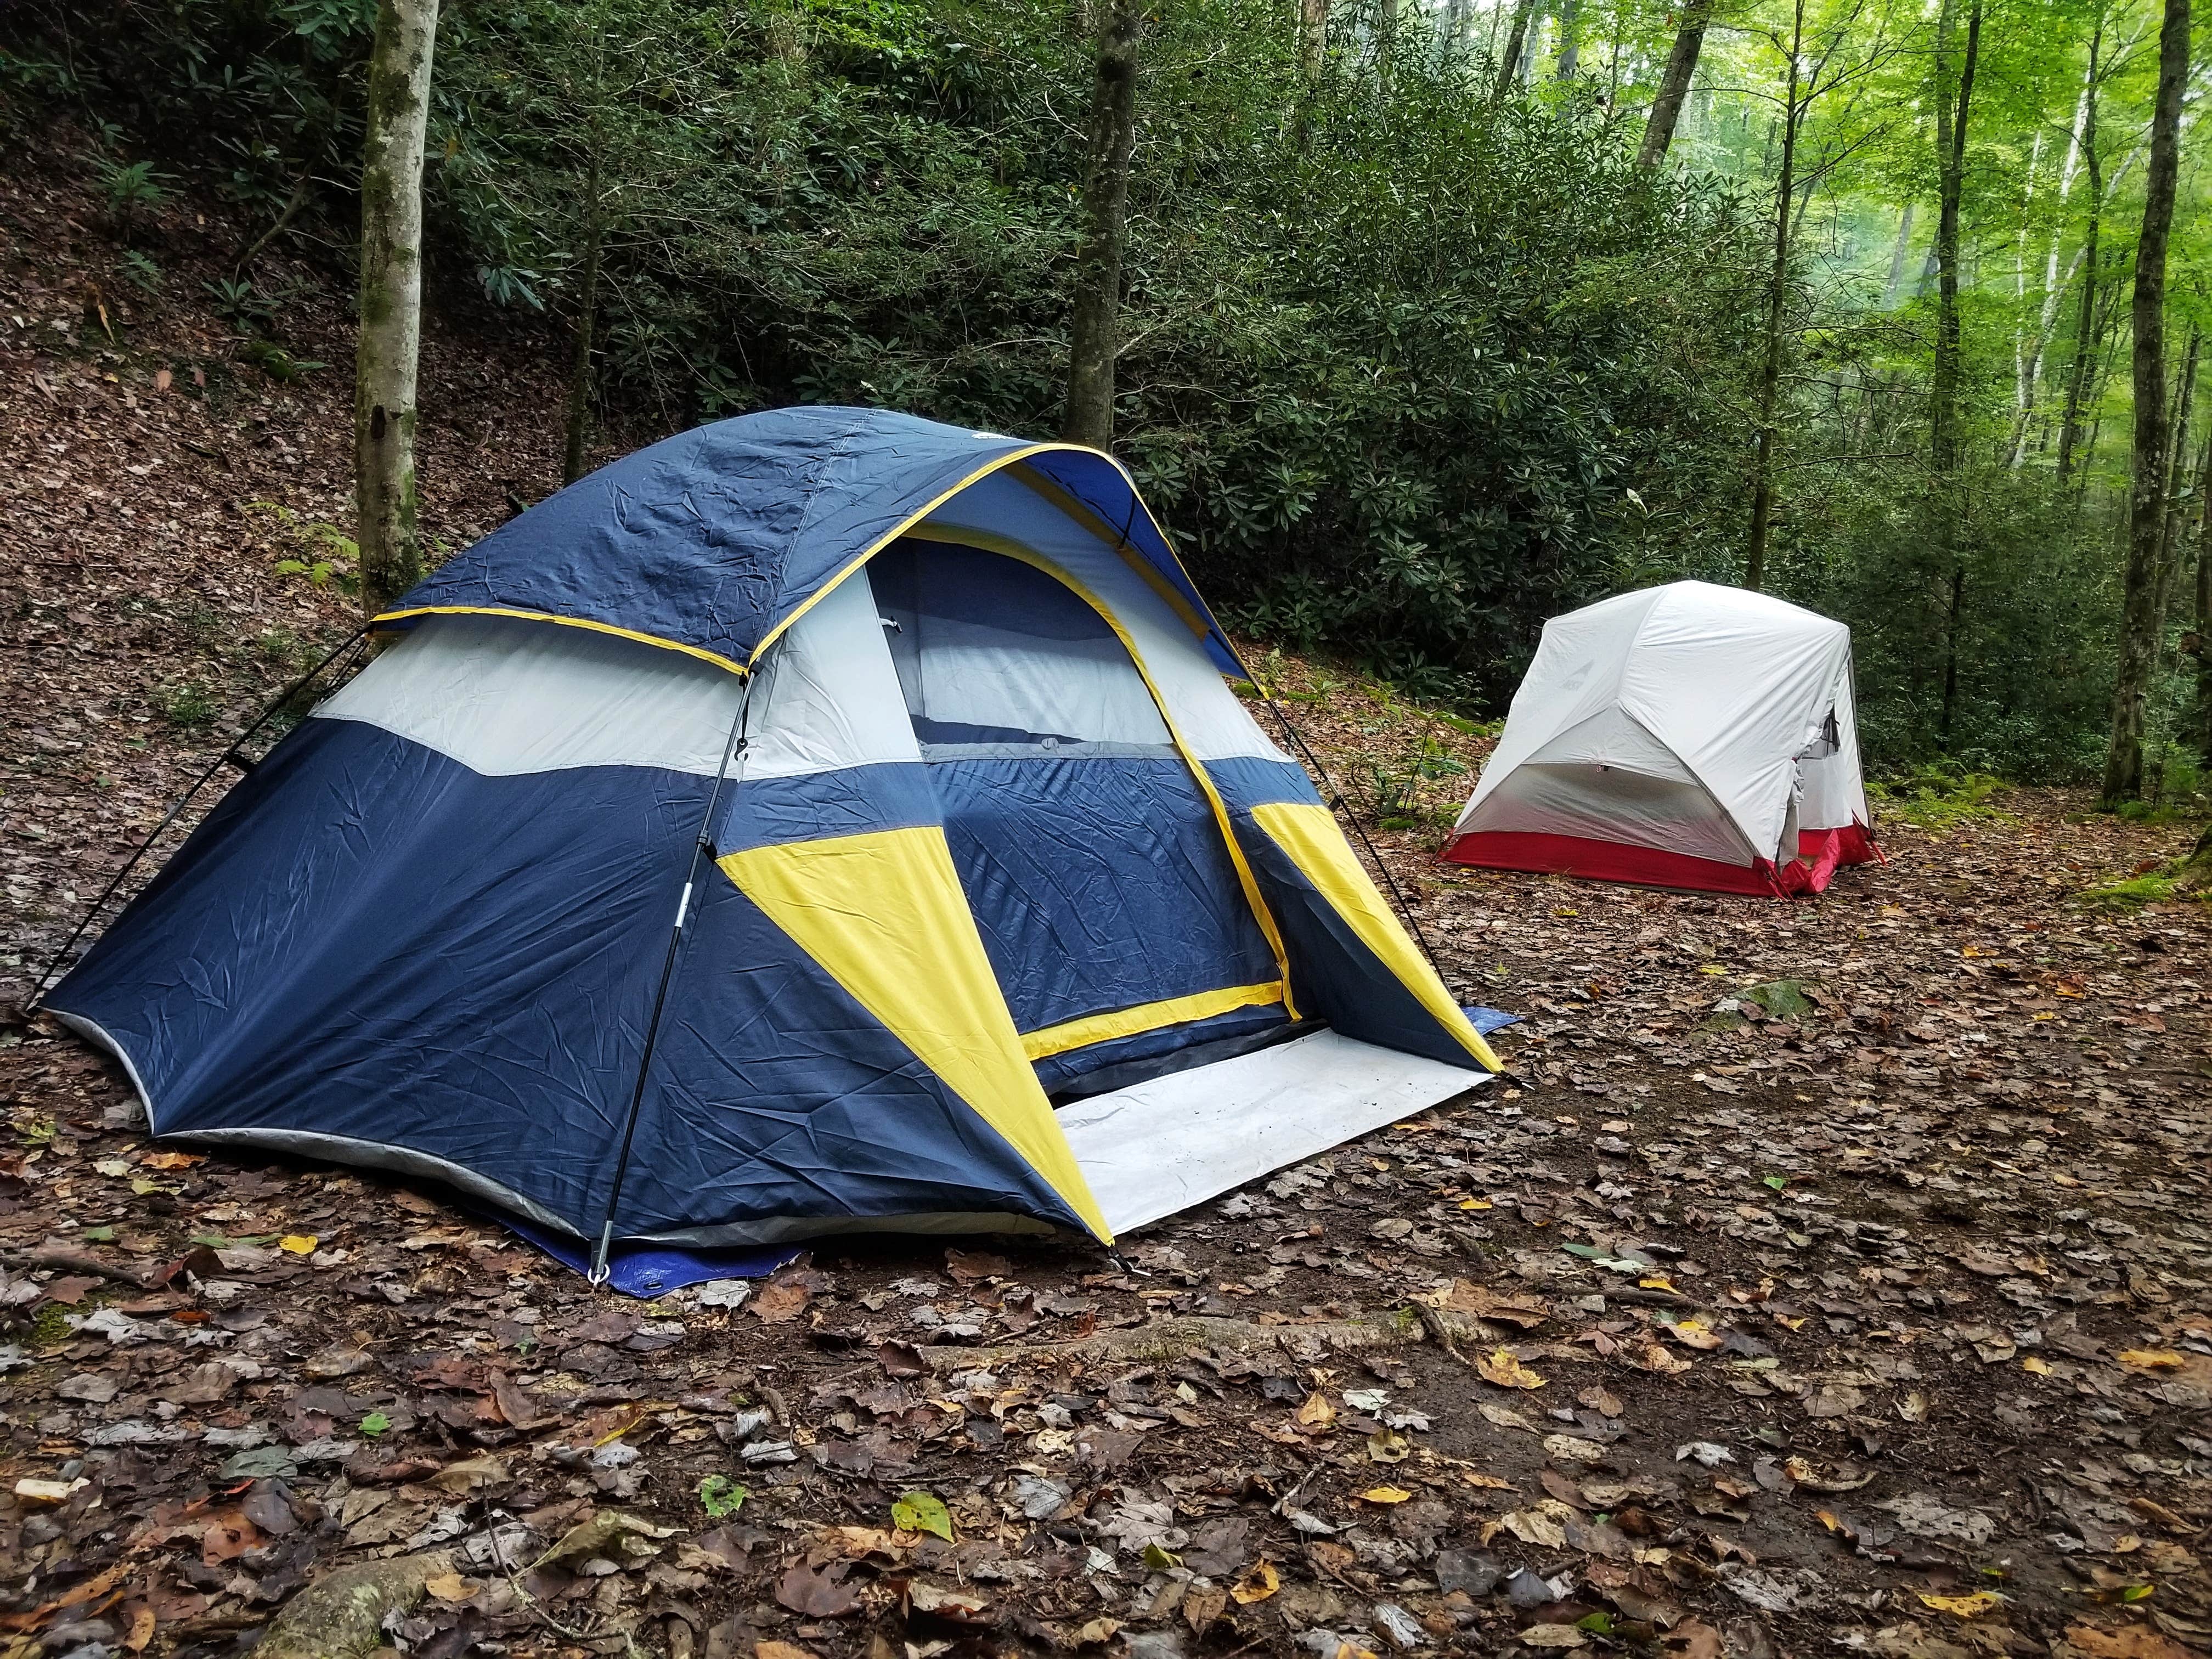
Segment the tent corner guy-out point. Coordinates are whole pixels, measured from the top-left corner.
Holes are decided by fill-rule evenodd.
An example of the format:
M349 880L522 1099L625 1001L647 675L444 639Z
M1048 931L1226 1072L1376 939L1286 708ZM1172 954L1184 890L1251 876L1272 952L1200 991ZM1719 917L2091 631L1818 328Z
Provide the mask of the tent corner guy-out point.
M1460 864L1755 896L1792 896L1822 892L1838 866L1880 859L1861 775L1849 628L1765 594L1688 580L1618 596L1550 621L1510 708L1504 730L1442 854Z
M45 1001L58 1018L119 1056L159 1137L299 1153L442 1182L619 1288L651 1295L841 1232L1063 1231L1103 1242L1468 1090L1498 1066L1480 1031L1504 1018L1461 1009L1382 897L1303 769L1277 749L1224 679L1244 670L1124 471L1107 455L863 409L796 407L702 427L613 462L452 558L378 619L393 641L247 773Z

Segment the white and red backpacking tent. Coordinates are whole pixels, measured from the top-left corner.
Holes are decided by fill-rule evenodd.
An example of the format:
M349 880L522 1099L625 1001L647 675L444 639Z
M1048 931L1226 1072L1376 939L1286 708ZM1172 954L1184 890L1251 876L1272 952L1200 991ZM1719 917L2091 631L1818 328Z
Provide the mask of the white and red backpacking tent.
M1836 867L1877 858L1862 779L1855 717L1850 632L1847 626L1764 594L1697 581L1681 581L1613 598L1551 621L1511 707L1505 729L1442 855L1462 864L1745 894L1783 896L1822 891Z

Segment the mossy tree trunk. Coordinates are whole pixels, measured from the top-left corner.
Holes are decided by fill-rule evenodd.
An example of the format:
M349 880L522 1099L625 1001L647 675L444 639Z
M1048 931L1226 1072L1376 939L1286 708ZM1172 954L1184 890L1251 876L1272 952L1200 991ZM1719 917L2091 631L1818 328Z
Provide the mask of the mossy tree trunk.
M380 0L369 66L362 180L362 216L356 416L356 487L364 613L374 617L420 579L422 572L414 452L422 280L422 176L438 0Z
M1135 138L1137 82L1142 17L1139 0L1104 0L1098 27L1084 191L1086 223L1078 260L1070 343L1070 364L1062 434L1066 441L1106 449L1111 447L1129 179Z
M1711 0L1689 0L1684 9L1662 81L1649 115L1637 160L1639 167L1656 168L1666 157L1696 72L1704 39L1711 14Z
M1522 57L1531 27L1535 0L1516 0L1506 46L1498 60L1498 76L1491 95L1492 103L1503 103L1519 80Z
M2190 61L2191 0L2166 0L2133 295L2133 449L2124 599L2110 739L2100 798L2109 808L2141 796L2146 707L2157 657L2159 560L2165 525L2164 490L2169 440L2164 351L2164 306L2168 246L2177 189L2181 102Z

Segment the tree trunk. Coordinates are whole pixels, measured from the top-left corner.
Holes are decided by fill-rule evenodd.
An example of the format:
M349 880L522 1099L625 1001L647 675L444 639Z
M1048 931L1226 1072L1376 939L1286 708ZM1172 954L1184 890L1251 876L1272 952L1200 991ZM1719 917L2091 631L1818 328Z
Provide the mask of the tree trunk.
M1509 95L1519 77L1522 57L1529 34L1535 0L1516 0L1506 46L1498 60L1497 79L1492 95L1492 104L1502 103Z
M1301 75L1309 87L1319 82L1326 49L1328 0L1297 0L1299 26L1298 51Z
M1113 436L1116 362L1120 347L1119 314L1129 181L1134 142L1138 62L1142 15L1136 0L1107 0L1099 27L1088 137L1084 199L1087 222L1078 259L1070 345L1071 357L1062 437L1070 441L1109 449Z
M2088 209L2084 236L2082 289L2078 309L2074 355L2069 367L2060 433L2056 477L2063 485L2072 471L2080 435L2089 366L2095 356L2100 222L2104 189L2097 139L2098 97L2093 76L2087 93L2081 124L2081 156L2088 183ZM2093 60L2101 44L2101 30L2092 40Z
M2134 404L2132 469L2124 599L2110 744L2101 794L2108 808L2137 797L2141 792L2147 706L2157 650L2155 606L2158 558L2165 515L2161 486L2167 447L2163 319L2167 253L2178 177L2179 113L2190 58L2190 0L2166 0L2142 222L2137 246L2132 307Z
M2193 621L2195 669L2195 710L2201 763L2212 769L2212 421L2209 421L2197 475L2197 520Z
M369 64L362 177L362 217L355 434L357 526L364 612L373 618L420 579L422 569L413 448L422 286L422 176L438 0L380 0Z
M1559 44L1555 66L1555 79L1563 82L1571 81L1577 70L1579 59L1578 25L1579 20L1579 0L1560 0L1557 15L1559 26Z
M1909 198L1902 207L1884 299L1884 308L1894 310L1902 301L1909 261L1910 243L1915 212L1915 203Z
M1755 439L1754 483L1743 586L1754 592L1762 589L1772 518L1775 423L1782 360L1790 259L1796 137L1801 117L1799 94L1805 0L1796 0L1783 126L1780 170L1776 195L1773 255L1770 273L1765 347L1759 387L1759 423Z
M1932 378L1931 453L1936 500L1938 551L1950 564L1940 736L1948 744L1955 715L1959 646L1963 617L1965 564L1962 547L1958 399L1960 374L1960 327L1958 307L1960 214L1971 96L1977 64L1982 15L1981 0L1973 0L1954 100L1944 88L1953 9L1952 0L1946 0L1937 24L1936 76L1940 210L1935 246L1938 268L1938 326Z
M2169 422L2170 437L2161 484L2163 507L2154 611L2154 653L2161 653L2173 592L2179 584L2183 562L2184 528L2189 506L2185 459L2191 426L2201 344L2200 331L2192 327L2185 352L2180 383L2173 398Z
M564 484L575 483L585 471L590 412L596 297L601 266L604 227L604 205L601 194L602 141L595 131L592 136L582 204L586 237L579 291L574 354L568 392L566 434L562 473Z

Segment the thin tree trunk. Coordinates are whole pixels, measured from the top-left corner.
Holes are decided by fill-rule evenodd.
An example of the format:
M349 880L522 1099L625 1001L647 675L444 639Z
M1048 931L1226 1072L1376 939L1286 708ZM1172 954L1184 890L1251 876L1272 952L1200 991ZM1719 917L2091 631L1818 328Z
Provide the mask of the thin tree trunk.
M2080 437L2088 368L2097 351L2096 328L2100 279L2100 241L2105 190L2097 136L2099 101L2094 74L2087 86L2081 124L2081 155L2087 178L2088 204L2082 252L2083 284L2077 313L2074 355L2069 367L2061 423L2057 469L2057 480L2063 485L2072 471ZM2093 64L2101 46L2101 27L2093 37L2091 54Z
M604 210L601 190L603 142L596 130L592 133L582 205L585 224L585 243L579 291L574 353L568 391L563 483L573 483L584 474L590 415L596 296L602 260Z
M1329 5L1328 0L1298 0L1298 49L1300 70L1304 82L1310 86L1318 82L1323 65Z
M1498 76L1492 95L1492 104L1503 103L1518 80L1524 48L1529 34L1535 0L1516 0L1506 46L1499 58Z
M1068 441L1109 449L1113 438L1116 362L1120 348L1119 315L1130 172L1134 143L1139 48L1142 14L1136 0L1108 0L1099 28L1088 138L1085 186L1085 229L1078 259L1070 345L1070 366L1062 436Z
M2081 93L2070 128L2068 149L2061 168L2057 194L2059 207L2046 256L2040 312L2033 352L2029 363L2028 413L2021 419L2012 439L2008 463L2015 468L2023 461L2029 416L2041 418L2043 373L2064 290L2083 267L2086 248L2078 250L2062 278L2059 270L2059 258L2066 228L2063 210L2084 156L2084 146L2093 117L2104 21L2100 12L2090 44Z
M1637 160L1638 166L1654 169L1665 160L1694 77L1712 7L1712 0L1686 0L1677 31L1649 117Z
M380 0L369 64L362 192L362 218L355 433L357 526L364 612L374 617L422 575L414 453L422 275L422 176L438 0Z
M2209 422L2197 471L2197 526L2193 618L2195 669L2195 709L2201 763L2212 769L2212 420Z
M2014 415L2005 450L2005 463L2008 469L2018 465L2022 441L2033 407L2034 386L2042 344L2039 336L2031 335L2022 324L2026 312L2027 246L2043 137L2038 131L2032 144L2014 248L2015 301L2012 331L2014 377Z
M2132 307L2134 409L2128 551L2110 744L2100 796L2108 808L2140 796L2142 780L2142 741L2156 650L2157 563L2163 526L2162 477L2167 448L2163 314L2168 247L2178 178L2179 115L2190 58L2190 0L2166 0L2142 222L2137 245Z
M1960 329L1958 308L1960 213L1972 88L1977 64L1982 13L1980 0L1973 0L1954 102L1944 88L1952 15L1952 0L1947 0L1938 22L1936 70L1940 210L1936 243L1938 268L1938 325L1932 382L1931 457L1936 492L1938 547L1951 566L1939 735L1948 742L1956 708L1959 645L1963 619L1965 564L1962 547L1958 400L1960 374Z
M1902 207L1884 299L1884 309L1894 309L1902 301L1908 264L1911 237L1915 214L1915 203L1909 198Z
M1579 21L1579 0L1560 0L1557 15L1559 26L1559 41L1554 71L1555 78L1562 82L1571 81L1577 71L1579 58L1578 24Z
M2185 460L2191 427L2201 343L2200 331L2191 327L2179 384L2173 399L2169 427L2170 437L2161 485L2163 508L2154 612L2154 651L2162 652L2167 617L2183 562L2184 525L2189 505Z
M1799 99L1805 0L1796 0L1783 128L1780 172L1777 185L1773 259L1770 271L1764 357L1761 367L1754 465L1754 484L1743 585L1754 592L1762 589L1772 518L1776 416L1782 360L1790 259L1796 149L1800 115Z

